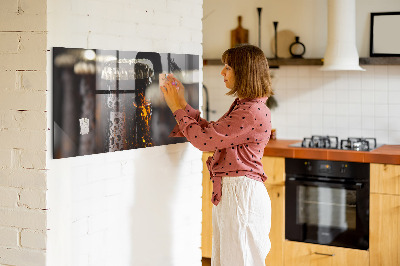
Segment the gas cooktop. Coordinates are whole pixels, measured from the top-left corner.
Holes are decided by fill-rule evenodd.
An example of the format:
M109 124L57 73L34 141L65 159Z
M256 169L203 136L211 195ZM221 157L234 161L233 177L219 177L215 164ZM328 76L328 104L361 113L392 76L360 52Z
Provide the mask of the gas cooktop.
M376 138L348 137L350 138L339 140L338 136L322 136L314 135L310 137L305 137L302 142L295 143L288 146L294 147L311 148L338 149L345 150L366 151L370 151L382 145L377 145Z

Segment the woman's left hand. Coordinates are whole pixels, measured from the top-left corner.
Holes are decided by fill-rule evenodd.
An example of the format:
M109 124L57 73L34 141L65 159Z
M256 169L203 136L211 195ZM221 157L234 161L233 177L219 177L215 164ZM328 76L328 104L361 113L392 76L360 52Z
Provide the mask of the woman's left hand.
M168 106L174 114L176 110L185 108L185 106L181 106L180 99L177 88L178 88L178 84L171 77L167 77L167 78L163 86L160 86L160 88L163 93L166 102Z

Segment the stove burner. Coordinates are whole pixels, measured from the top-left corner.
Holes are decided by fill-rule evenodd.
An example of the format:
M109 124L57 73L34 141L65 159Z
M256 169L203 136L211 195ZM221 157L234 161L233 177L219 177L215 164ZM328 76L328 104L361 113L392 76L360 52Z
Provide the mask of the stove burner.
M349 139L345 139L341 140L341 149L349 150L364 151L368 151L372 149L375 149L377 146L376 138L347 138Z
M304 138L302 142L296 143L289 146L295 147L314 148L337 149L347 150L362 151L370 151L378 147L376 140L376 138L368 138L354 137L350 137L346 139L342 139L340 142L340 147L339 144L338 137L334 136L322 136L314 135L310 138Z
M314 135L310 138L304 138L302 142L301 147L316 148L327 148L338 149L338 137L334 136L320 136Z

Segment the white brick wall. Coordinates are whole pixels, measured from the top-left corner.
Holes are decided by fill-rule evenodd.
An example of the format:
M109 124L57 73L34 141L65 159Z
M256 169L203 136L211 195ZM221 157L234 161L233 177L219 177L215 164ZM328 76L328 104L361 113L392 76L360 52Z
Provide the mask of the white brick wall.
M56 46L143 51L202 54L202 0L117 1L73 0L67 1L55 0L23 1L5 0L0 3L0 80L0 187L0 265L199 265L201 261L200 243L201 203L201 153L188 144L182 144L51 161L51 131L51 81L50 48Z
M48 179L47 207L48 214L47 264L60 266L81 265L158 265L201 265L201 190L202 172L201 153L189 144L185 143L172 145L56 160L52 160L50 150L47 157ZM162 52L202 54L202 0L159 0L155 1L139 0L49 0L48 5L48 50L55 46ZM50 115L51 89L48 96L48 110ZM51 132L47 134L48 146L51 147ZM48 72L51 73L51 58L48 56ZM51 80L49 76L47 87L51 88ZM52 127L49 115L48 128ZM32 202L36 207L41 202Z
M46 118L46 44L47 40L46 25L46 0L30 1L3 0L0 4L0 115L0 265L45 265L45 250L47 218L46 205L46 135L47 125Z

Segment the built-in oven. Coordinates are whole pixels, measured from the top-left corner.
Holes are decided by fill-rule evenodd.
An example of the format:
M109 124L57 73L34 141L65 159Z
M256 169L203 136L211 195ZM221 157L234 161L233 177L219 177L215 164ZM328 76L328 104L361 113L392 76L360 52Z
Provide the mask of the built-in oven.
M369 164L364 163L299 159L287 158L285 162L286 175L285 216L285 238L289 240L335 246L367 250L369 245Z

